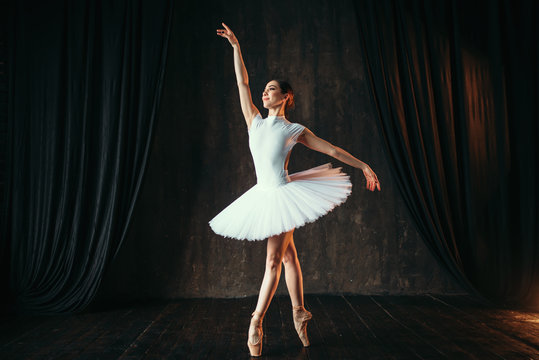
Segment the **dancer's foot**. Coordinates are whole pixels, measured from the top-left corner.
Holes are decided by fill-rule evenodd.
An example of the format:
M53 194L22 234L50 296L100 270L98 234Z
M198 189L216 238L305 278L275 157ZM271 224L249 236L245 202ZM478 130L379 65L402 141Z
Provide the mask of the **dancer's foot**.
M293 317L295 328L301 341L302 341L304 347L309 347L310 343L308 338L306 329L308 321L312 318L312 314L303 307L305 306L293 306Z
M247 344L249 348L251 356L255 356L256 357L261 355L263 339L262 320L262 314L256 311L252 313L252 315L248 335L248 339Z

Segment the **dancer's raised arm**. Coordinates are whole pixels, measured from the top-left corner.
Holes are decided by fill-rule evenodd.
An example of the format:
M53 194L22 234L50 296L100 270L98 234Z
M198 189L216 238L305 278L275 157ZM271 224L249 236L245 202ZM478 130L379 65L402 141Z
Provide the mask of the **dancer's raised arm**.
M380 183L376 175L369 165L356 158L346 151L314 135L309 129L305 128L302 134L299 136L297 141L310 148L311 149L328 155L351 166L358 168L362 170L367 182L366 186L368 190L372 191L377 190L381 191Z
M252 120L259 111L258 110L253 103L249 86L248 74L243 61L241 51L238 40L232 31L226 24L222 23L224 29L217 29L217 35L226 38L232 46L234 50L234 65L240 99L241 108L248 128L250 128Z

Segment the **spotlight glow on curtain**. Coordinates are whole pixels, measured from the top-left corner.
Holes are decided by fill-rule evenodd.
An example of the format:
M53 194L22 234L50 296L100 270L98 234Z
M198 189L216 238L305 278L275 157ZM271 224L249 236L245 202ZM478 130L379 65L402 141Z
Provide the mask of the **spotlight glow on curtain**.
M537 23L539 4L535 1L510 2L505 0L472 2L415 0L407 2L381 0L360 2L356 7L361 40L364 47L374 97L379 113L380 125L387 147L393 173L402 194L427 245L437 259L465 287L496 301L539 306L539 58L539 29Z

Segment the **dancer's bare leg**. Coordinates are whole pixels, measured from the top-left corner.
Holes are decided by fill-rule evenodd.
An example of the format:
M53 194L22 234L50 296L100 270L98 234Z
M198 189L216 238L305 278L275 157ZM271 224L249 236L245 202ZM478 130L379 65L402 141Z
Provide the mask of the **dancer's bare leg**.
M283 258L283 262L285 266L285 277L288 290L291 300L292 306L304 306L303 289L303 284L302 273L295 246L294 241L291 235L291 239L286 250Z
M267 247L266 268L260 291L256 308L256 312L264 316L270 304L279 282L281 271L281 266L284 254L292 238L293 230L282 234L268 238L267 243Z
M300 339L305 347L310 345L310 344L307 334L307 322L312 319L312 314L304 308L303 285L302 273L293 238L290 241L283 258L283 262L285 266L285 274L287 287L289 292L292 304L292 313L294 322L294 326Z

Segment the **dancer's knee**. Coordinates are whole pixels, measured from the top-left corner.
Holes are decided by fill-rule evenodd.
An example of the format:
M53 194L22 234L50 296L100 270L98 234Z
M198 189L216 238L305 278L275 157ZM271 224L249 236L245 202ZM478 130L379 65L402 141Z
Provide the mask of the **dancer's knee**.
M285 265L294 264L297 260L297 254L293 251L286 251L283 257L283 262Z
M266 261L266 269L273 271L279 268L280 265L283 257L281 254L277 253L268 253Z
M295 245L294 247L292 242L287 248L283 256L283 263L286 265L293 264L298 261L296 249L295 251Z

